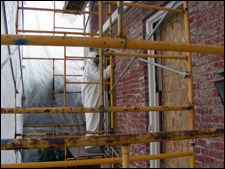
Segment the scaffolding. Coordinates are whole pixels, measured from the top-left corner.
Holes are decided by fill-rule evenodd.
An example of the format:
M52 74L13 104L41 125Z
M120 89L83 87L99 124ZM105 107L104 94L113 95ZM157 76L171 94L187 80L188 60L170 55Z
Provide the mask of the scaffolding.
M43 127L52 126L52 133L16 133L16 136L44 136L48 135L55 136L65 136L62 138L25 138L19 139L1 140L1 150L44 148L54 148L61 147L65 148L65 158L68 147L99 146L107 145L111 146L120 145L122 149L122 157L115 157L113 152L110 158L89 159L81 160L77 159L73 160L59 161L55 162L45 162L13 164L1 164L2 168L11 167L23 168L28 167L59 167L70 166L93 165L98 164L102 167L108 164L122 163L123 168L128 168L130 162L179 157L190 157L190 167L195 168L195 149L194 139L199 138L219 137L224 135L224 129L215 129L195 130L194 123L193 77L192 68L192 52L218 54L224 54L224 47L207 45L191 44L190 38L188 6L188 2L184 1L183 10L154 6L130 3L124 3L123 1L113 2L104 2L105 5L108 5L108 13L103 13L103 1L98 2L99 12L92 12L72 10L63 10L55 9L55 2L54 9L28 8L18 6L17 11L17 18L19 10L35 10L50 11L54 12L54 22L53 31L18 30L16 26L16 33L52 33L54 36L16 35L1 35L1 45L32 45L55 46L64 46L64 58L49 58L53 63L53 106L55 97L54 84L54 76L64 76L64 107L18 108L1 108L1 114L21 114L44 113L85 113L90 112L102 114L106 112L110 114L110 133L105 131L99 132L100 136L83 136L86 132L78 132L56 133L54 128L58 126L85 125L83 124L73 124L41 125ZM138 58L161 58L168 59L187 60L188 75L187 79L188 87L188 103L184 106L130 106L114 107L114 97L113 86L116 85L113 81L113 57L118 57L121 56L134 56ZM100 107L66 107L66 84L81 84L85 82L66 82L66 76L77 76L66 74L66 60L88 59L88 57L68 57L66 54L66 46L78 46L99 48L100 81L96 83L100 85ZM136 7L141 8L161 10L172 12L184 14L185 36L186 43L165 42L144 40L126 39L124 32L124 6ZM177 111L183 111L188 110L190 114L190 119L189 124L190 130L183 131L163 132L151 133L131 134L123 135L113 134L115 123L115 112L129 113L131 112L166 111ZM55 31L55 12L64 13L99 15L99 33L88 33ZM157 142L175 140L185 140L191 138L190 151L152 155L138 156L129 156L129 145L136 143L142 143ZM109 49L113 48L128 49L163 50L172 51L187 52L187 56L172 56L128 53L120 52L103 52L104 48ZM116 4L119 11L118 18L118 38L112 38L112 4ZM110 68L110 78L109 82L104 82L103 77L103 60L108 58L105 56L109 56ZM64 74L54 74L54 64L56 60L64 60ZM110 107L104 106L104 85L109 85L110 91ZM109 34L103 34L103 16L109 16ZM83 35L91 37L80 37L68 36L68 34L75 35ZM45 60L46 58L22 58L25 59L34 59ZM33 124L32 127L39 127L41 126ZM61 34L64 36L57 36L54 34ZM92 37L97 35L97 38Z

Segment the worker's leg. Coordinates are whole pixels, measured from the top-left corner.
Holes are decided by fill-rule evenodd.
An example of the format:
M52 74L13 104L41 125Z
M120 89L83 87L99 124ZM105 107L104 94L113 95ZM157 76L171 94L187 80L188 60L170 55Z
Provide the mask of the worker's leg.
M100 114L101 113L85 113L86 125L86 130L91 132L95 132L99 131ZM85 148L89 148L94 146L85 146ZM90 136L94 134L86 134L86 136Z

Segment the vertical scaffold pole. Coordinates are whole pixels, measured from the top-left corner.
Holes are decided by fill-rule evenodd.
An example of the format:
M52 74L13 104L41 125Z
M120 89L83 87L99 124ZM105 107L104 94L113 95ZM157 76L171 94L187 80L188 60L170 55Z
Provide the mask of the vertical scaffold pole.
M16 20L15 24L17 24L15 26L16 30L16 34L18 34L18 28L19 20L18 22L19 16L19 8L18 10L19 6L19 1L17 1L17 9L16 16Z
M110 89L112 89L113 85L113 57L114 56L110 55ZM111 126L110 127L113 132L114 132L114 112L111 112L111 116L110 120L111 118L110 124ZM110 103L111 105L109 106L113 107L114 105L114 94L113 90L110 94Z
M113 57L114 56L110 55L110 90L112 89L113 85L114 82L112 81L114 80L113 73ZM110 14L109 17L109 30L110 38L112 38L112 4L110 4L112 3L108 4L108 10ZM114 118L115 120L114 112L111 112L110 115L110 130L111 130L113 134L114 132L114 121L115 123ZM114 105L114 92L111 92L110 95L110 106L113 107ZM111 165L111 168L115 168L115 164L113 162ZM111 153L111 157L114 157L115 156L113 150ZM110 51L111 53L111 50Z
M113 78L114 80L113 75L113 57L114 56L110 55L110 90L112 89L113 85ZM110 38L112 38L112 4L109 4L109 14L110 12L109 19L109 30ZM114 114L115 113L111 112L110 117L110 127L113 132L114 130ZM110 102L112 108L114 105L114 92L111 92L110 95Z
M104 100L103 85L103 52L102 48L99 48L99 61L100 77L100 105L101 107L104 106ZM99 5L99 37L102 38L103 31L102 27L103 23L103 17L102 19L103 14L102 16L103 3L102 1L98 1Z
M64 107L68 106L66 104L67 101L66 90L67 83L66 80L66 58L67 60L66 55L66 46L64 46ZM67 147L64 147L64 159L66 162L67 158ZM63 35L66 37L66 34Z
M54 6L53 19L53 32L55 32L55 20L56 18L55 11L56 7L55 2L54 0ZM55 34L56 33L52 34L55 35Z
M52 99L52 104L54 108L55 106L55 81L54 83L55 79L55 59L53 59L53 80L52 84L53 86Z
M125 38L124 23L124 8L123 1L117 1L118 18L118 32L117 36L120 38Z
M121 149L122 147L122 168L129 168L129 145L122 145Z
M64 46L64 107L66 107L66 46ZM66 36L66 34L63 35Z
M188 67L187 65L188 72L190 76L190 78L188 80L188 98L189 104L190 106L194 106L193 91L193 81L192 64L192 56L191 52L188 52ZM190 26L189 17L188 6L188 2L186 1L184 1L184 19L185 37L186 42L189 46L190 42ZM194 110L193 108L189 110L190 114L190 122L189 127L190 125L190 130L193 130L194 128ZM195 168L195 153L192 154L194 155L190 157L190 166L191 168ZM191 143L191 148L194 153L194 145L195 144ZM192 141L193 143L193 140Z

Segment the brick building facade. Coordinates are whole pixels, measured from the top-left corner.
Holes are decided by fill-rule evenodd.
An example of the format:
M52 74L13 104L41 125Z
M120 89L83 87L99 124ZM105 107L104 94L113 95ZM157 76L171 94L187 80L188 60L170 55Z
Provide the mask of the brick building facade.
M218 55L213 55L201 53L193 53L193 73L195 124L195 129L213 128L224 127L224 108L214 84L215 79L219 70L224 68L224 56ZM224 46L224 1L189 1L189 7L190 27L191 43ZM135 61L118 84L115 90L116 97L115 102L116 106L148 106L149 102L148 67L146 63L139 61ZM196 167L213 167L224 168L224 138L216 138L214 139L196 139ZM187 104L187 86L182 78L175 76L169 72L164 70L160 73L163 78L160 100L160 105L182 105ZM145 39L146 35L146 20L152 17L157 12L154 10L145 9L130 7L125 10L125 34L128 39ZM149 123L149 113L143 112L139 113L116 113L115 120L115 133L120 134L131 134L140 133L148 131ZM169 17L160 25L159 30L160 37L158 40L164 41L185 42L183 29L183 16L178 15ZM188 116L180 112L169 112L169 114L161 112L161 130L181 130L188 129ZM130 57L115 57L115 64L114 77L116 81L132 58ZM160 167L189 167L188 158L177 158L175 159L161 160ZM161 146L163 154L171 150L182 151L188 150L187 146L188 142L165 143ZM130 156L149 154L149 144L133 144L130 148ZM182 61L156 60L162 64L180 70L185 71L184 64ZM138 1L134 3L150 5L163 6L167 4L165 1ZM91 16L91 32L98 32L98 16ZM130 167L137 167L144 168L149 167L149 161L130 163ZM113 24L113 37L117 38L117 20ZM96 2L92 10L98 11L98 6ZM162 52L162 54L170 54L181 55L177 53ZM107 5L104 5L104 11L108 10ZM137 52L138 50L131 50L128 52ZM113 5L113 11L117 7ZM103 21L106 21L106 16ZM147 51L142 52L147 54ZM120 148L117 152L120 153Z
M218 93L215 87L214 82L217 76L217 72L221 69L224 69L224 56L220 55L200 54L193 53L193 65L194 91L195 113L195 127L196 129L224 127L224 107L219 97L218 98ZM189 13L190 11L190 23L191 39L191 43L224 46L224 1L206 1L201 3L199 2L190 2ZM196 167L217 167L224 168L224 139L220 138L215 139L201 139L197 140L196 145Z

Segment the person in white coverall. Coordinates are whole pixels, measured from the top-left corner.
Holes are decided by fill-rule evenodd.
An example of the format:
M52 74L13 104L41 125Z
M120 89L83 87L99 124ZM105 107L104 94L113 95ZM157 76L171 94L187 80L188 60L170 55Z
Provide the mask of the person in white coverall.
M100 105L100 89L99 84L82 84L82 90L81 88L82 98L82 102L84 107L99 107ZM100 71L98 66L99 62L99 55L95 52L91 52L88 57L92 57L94 59L87 59L87 63L84 68L83 81L86 82L99 82L100 80ZM88 131L95 132L99 131L100 119L100 113L85 113L86 126L86 130ZM100 147L86 146L84 150L90 153L97 153L102 152L102 148L101 150ZM103 77L105 80L109 78L110 72L110 65L108 65L108 67L104 70ZM88 137L91 134L87 134Z

